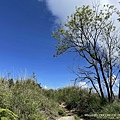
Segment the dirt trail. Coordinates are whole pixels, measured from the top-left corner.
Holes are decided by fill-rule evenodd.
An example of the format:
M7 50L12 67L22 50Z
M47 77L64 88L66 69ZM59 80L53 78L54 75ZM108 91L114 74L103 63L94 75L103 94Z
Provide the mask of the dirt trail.
M59 118L56 120L75 120L75 117L73 116L67 116Z
M60 104L60 107L65 109L66 115L66 116L56 119L57 120L75 120L74 113L75 115L75 110L67 110L66 107L65 103L61 103L63 104ZM79 120L84 120L82 119L81 119Z

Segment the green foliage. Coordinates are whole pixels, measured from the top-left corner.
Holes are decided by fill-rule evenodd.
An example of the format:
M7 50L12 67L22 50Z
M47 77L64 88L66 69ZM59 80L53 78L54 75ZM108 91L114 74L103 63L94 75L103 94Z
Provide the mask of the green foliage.
M40 86L35 81L30 78L31 79L21 80L16 80L12 86L10 88L9 85L9 81L5 79L3 83L1 79L0 82L1 82L0 89L0 99L1 99L0 103L0 107L4 109L0 109L3 111L3 110L7 112L11 113L12 116L14 112L16 115L17 113L18 119L23 120L47 120L52 119L58 115L59 106L57 102L56 102L51 99L50 101L44 94L44 90L42 90ZM11 114L7 114L6 114L7 116ZM10 112L11 110L13 112ZM10 111L8 111L9 109ZM4 117L3 119L5 119Z
M60 103L65 102L66 106L66 108L70 110L72 109L76 109L76 112L77 110L79 114L86 113L91 113L89 112L93 113L99 110L100 110L101 102L100 98L96 95L98 94L92 93L89 97L88 90L86 89L81 89L78 87L65 87L67 88L59 89L58 92L58 100Z
M17 120L17 118L18 116L11 111L7 109L0 108L0 119L3 120Z
M82 114L87 114L96 113L100 111L101 109L101 101L99 97L95 95L90 95L92 96L87 96L82 99L79 103L78 108L80 116Z
M101 113L104 114L119 114L120 112L120 102L118 101L114 101L114 103L112 104L107 104L106 106L102 107Z
M72 87L66 87L61 89L55 90L45 90L47 96L49 93L49 99L53 99L58 102L60 103L58 104L65 103L66 107L68 110L72 110L73 109L77 111L79 115L84 114L90 113L94 113L98 112L102 109L101 106L105 106L107 104L107 100L106 99L102 100L100 100L100 99L96 93L93 93L90 95L89 96L88 89L80 89L79 87L75 87L71 86ZM62 112L64 112L60 110L60 114Z
M66 114L65 110L61 108L60 110L59 108L58 114L61 116L65 116Z
M84 90L81 90L77 87L65 87L67 88L60 89L58 90L59 96L59 100L62 100L60 101L67 103L65 104L70 104L72 102L76 104L76 102L78 102L82 96L82 94L85 94L83 93L88 91ZM74 106L73 105L73 107L74 107Z

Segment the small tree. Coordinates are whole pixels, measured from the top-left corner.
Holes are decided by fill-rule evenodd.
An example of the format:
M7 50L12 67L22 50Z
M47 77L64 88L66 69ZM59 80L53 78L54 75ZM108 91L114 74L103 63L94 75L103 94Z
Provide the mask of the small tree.
M101 99L105 97L104 88L107 92L108 100L111 104L112 103L114 99L113 87L115 84L116 80L118 76L119 70L120 51L119 32L116 28L112 19L114 14L119 14L119 11L113 6L108 5L104 5L102 9L100 9L99 5L93 6L92 10L89 6L84 6L77 8L75 13L68 17L68 22L65 24L60 24L60 28L55 32L53 32L53 36L58 40L58 44L56 47L56 52L55 56L57 56L64 53L64 52L69 51L76 52L80 58L81 56L85 61L87 65L83 68L82 69L79 65L78 67L79 73L79 77L81 81L91 82L91 83L93 87L96 91Z

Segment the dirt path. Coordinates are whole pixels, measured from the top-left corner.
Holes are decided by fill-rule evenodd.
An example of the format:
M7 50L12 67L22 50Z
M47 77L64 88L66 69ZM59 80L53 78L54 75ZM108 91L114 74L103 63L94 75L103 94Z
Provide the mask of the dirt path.
M75 120L75 117L73 116L67 116L59 118L56 120Z
M60 107L64 109L65 109L66 115L66 116L56 119L57 120L75 120L74 114L75 116L75 111L73 110L67 110L66 107L65 103L61 103L63 104L60 104ZM82 120L84 119L79 119Z

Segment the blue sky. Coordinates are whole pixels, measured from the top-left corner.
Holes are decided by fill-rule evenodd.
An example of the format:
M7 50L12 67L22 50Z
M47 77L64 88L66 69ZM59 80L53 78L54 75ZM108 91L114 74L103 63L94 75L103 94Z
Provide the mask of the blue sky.
M49 88L58 88L63 87L67 85L70 85L74 82L70 82L75 78L75 75L71 74L71 73L68 67L73 65L74 63L75 65L74 59L75 55L71 53L72 54L65 54L64 56L60 56L56 58L52 57L55 52L55 45L57 45L57 41L51 36L53 30L57 29L57 25L60 21L65 22L66 20L66 16L69 15L75 11L75 6L80 6L84 4L91 4L91 2L79 0L65 0L67 1L61 0L0 0L0 70L1 76L9 72L14 76L21 76L27 74L28 76L32 75L32 72L35 72L38 79L38 83L42 83L42 86L46 86ZM107 3L108 2L109 4L109 0L101 0ZM82 60L80 64L84 64Z
M21 75L22 77L21 73L25 74L32 75L32 72L35 72L38 79L38 83L40 83L44 86L45 85L49 88L57 88L65 86L70 84L70 80L74 78L74 74L73 76L69 71L68 66L70 66L73 59L71 55L60 56L56 58L52 57L55 52L55 46L58 42L53 38L51 36L52 32L55 28L56 27L56 23L54 22L55 18L49 10L44 2L39 2L36 0L1 0L0 3L0 70L1 74L6 74L4 73L10 72L15 75L17 74L17 76Z

